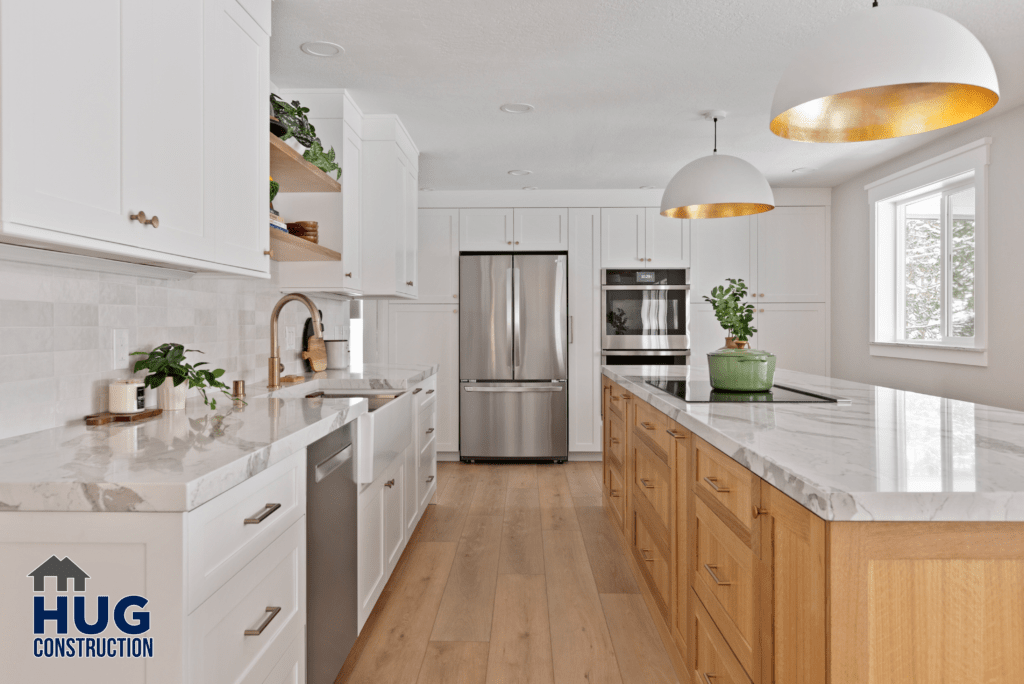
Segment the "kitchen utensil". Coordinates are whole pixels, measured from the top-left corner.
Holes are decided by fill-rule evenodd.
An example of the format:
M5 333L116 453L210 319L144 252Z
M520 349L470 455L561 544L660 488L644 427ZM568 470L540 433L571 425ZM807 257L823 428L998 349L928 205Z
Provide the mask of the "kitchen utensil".
M135 422L144 420L158 416L164 412L160 409L149 409L138 413L130 414L117 414L106 412L84 416L85 423L90 426L104 425L113 422Z
M325 340L327 356L327 369L347 369L349 365L349 347L348 340Z
M139 380L130 379L115 381L108 386L108 412L116 414L132 414L141 412L145 409L144 383Z
M748 349L728 349L724 348L708 353L709 375L711 386L717 390L748 392L768 391L772 388L777 357L765 351Z

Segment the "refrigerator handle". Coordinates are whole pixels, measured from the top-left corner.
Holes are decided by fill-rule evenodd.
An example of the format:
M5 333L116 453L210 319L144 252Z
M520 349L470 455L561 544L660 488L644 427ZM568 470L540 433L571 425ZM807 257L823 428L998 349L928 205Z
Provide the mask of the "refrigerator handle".
M506 316L507 338L514 347L513 338L513 270L510 266L506 273ZM519 353L515 349L514 353Z
M514 288L516 295L514 305L514 327L515 335L513 340L514 360L514 365L517 370L521 366L520 349L522 345L521 332L521 313L520 311L522 299L521 292L520 269L513 267Z

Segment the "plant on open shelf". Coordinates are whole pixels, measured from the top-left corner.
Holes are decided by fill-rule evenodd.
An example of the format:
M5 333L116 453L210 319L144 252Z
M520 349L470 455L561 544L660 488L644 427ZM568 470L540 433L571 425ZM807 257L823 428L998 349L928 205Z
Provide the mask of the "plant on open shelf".
M316 135L315 127L309 122L307 115L310 109L301 105L298 100L293 100L289 103L272 93L270 97L275 115L281 124L285 126L287 130L280 138L284 140L293 137L303 146L308 149L302 154L306 160L316 166L326 174L336 171L338 180L341 175L341 168L336 162L336 154L334 148L324 151L322 143Z
M228 387L218 379L226 372L222 369L207 370L199 368L207 362L200 362L193 365L186 362L184 354L192 352L203 354L198 350L186 350L183 345L175 343L165 343L148 352L133 352L132 355L144 355L148 358L136 362L132 372L147 370L151 372L144 380L144 385L149 388L158 390L158 407L165 410L179 410L184 408L185 398L189 388L198 388L205 403L212 411L216 409L216 399L207 396L206 388L218 389L230 398Z
M754 316L755 307L751 304L744 304L742 300L747 296L747 286L742 279L727 278L728 285L713 288L710 296L703 296L704 300L712 305L716 318L730 336L726 338L726 346L732 348L744 348L748 342L748 338L758 331L751 326Z

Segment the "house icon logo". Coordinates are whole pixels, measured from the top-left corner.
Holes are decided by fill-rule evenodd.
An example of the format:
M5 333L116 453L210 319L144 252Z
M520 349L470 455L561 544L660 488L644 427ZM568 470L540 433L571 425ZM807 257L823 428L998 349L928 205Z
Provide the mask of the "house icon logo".
M41 592L45 590L45 577L57 577L57 590L63 592L68 591L68 579L74 579L74 592L86 592L86 581L90 577L86 573L67 557L60 561L56 556L52 556L27 576L34 578L33 592Z

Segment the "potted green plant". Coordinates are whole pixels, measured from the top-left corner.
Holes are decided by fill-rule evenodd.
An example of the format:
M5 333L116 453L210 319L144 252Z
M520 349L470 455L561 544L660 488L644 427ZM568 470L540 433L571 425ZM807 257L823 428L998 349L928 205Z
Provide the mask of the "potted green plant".
M338 180L342 170L336 161L336 154L333 147L325 151L312 123L308 119L309 108L302 106L298 99L287 103L277 95L272 93L270 97L274 113L280 124L285 127L285 131L280 137L282 141L293 137L301 145L307 149L303 154L304 158L327 174L336 171Z
M218 379L226 372L222 369L209 370L199 368L206 365L206 361L193 364L186 363L185 353L204 353L197 350L186 350L183 345L175 343L165 343L148 352L133 352L132 355L144 355L148 358L137 361L134 367L133 372L147 370L151 373L143 379L145 387L158 390L158 408L165 410L184 410L188 388L198 388L206 405L212 410L216 410L216 399L207 396L206 388L219 389L225 396L231 396L226 385Z
M750 336L757 332L756 328L750 327L753 321L755 308L751 303L744 304L743 300L747 295L747 286L743 279L728 278L726 286L718 286L713 288L710 296L703 296L704 300L712 305L716 318L720 324L729 334L726 338L726 348L744 348L748 345Z

